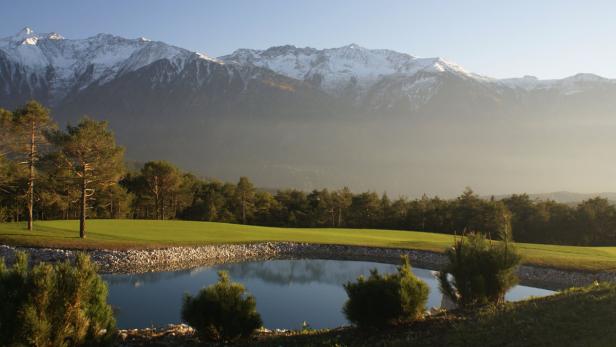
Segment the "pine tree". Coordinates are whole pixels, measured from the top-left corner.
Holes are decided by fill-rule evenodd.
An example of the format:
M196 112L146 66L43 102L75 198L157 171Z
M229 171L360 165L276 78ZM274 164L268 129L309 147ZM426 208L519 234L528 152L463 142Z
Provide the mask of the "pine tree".
M339 190L332 193L332 197L334 206L333 209L337 211L337 217L336 226L341 227L345 221L343 215L346 216L347 210L351 205L352 201L353 195L348 187L343 187L345 188Z
M27 224L28 230L32 230L33 226L34 188L36 177L36 163L40 157L42 151L42 147L48 143L47 139L46 132L54 128L55 125L50 116L49 110L34 100L28 102L23 107L16 110L13 114L10 128L13 136L12 146L15 153L25 161L22 162L28 166L28 178L27 201L28 219Z
M154 199L156 212L155 211L156 219L165 219L165 202L167 198L178 191L182 180L180 172L177 168L168 162L164 161L152 161L146 163L142 169L141 172Z
M253 185L247 177L240 177L239 181L236 188L236 197L240 206L241 218L243 224L247 224L247 220L249 215L251 215L254 209L254 202L255 190Z
M80 238L86 238L86 221L88 205L88 199L92 198L98 188L116 184L123 173L124 169L123 159L124 149L116 145L113 133L108 128L107 122L99 122L85 116L77 126L67 126L67 133L56 132L53 140L60 150L60 155L63 159L63 163L68 167L71 177L80 190Z

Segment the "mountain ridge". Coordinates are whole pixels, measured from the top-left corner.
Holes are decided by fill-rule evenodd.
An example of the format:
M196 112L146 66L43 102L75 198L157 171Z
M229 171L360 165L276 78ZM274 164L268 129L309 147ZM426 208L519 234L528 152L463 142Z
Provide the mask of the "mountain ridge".
M559 79L542 80L531 76L516 78L498 79L470 72L457 64L449 62L439 57L421 58L387 49L369 49L353 44L335 48L319 49L289 45L275 46L262 50L240 48L230 54L213 58L202 52L197 52L164 43L143 38L131 39L103 33L82 39L68 39L55 32L37 34L28 26L16 34L0 39L0 51L10 61L28 69L21 72L32 75L26 83L35 83L29 89L40 87L36 83L46 84L52 93L51 103L57 102L74 88L82 89L93 83L104 83L127 72L136 70L158 60L165 59L180 66L191 59L202 59L221 64L235 64L265 68L283 76L307 82L327 92L338 96L354 88L360 89L352 93L356 99L371 94L370 88L388 78L399 79L403 77L412 78L419 74L428 75L421 78L422 88L427 84L434 84L430 76L448 73L460 78L469 78L479 82L516 90L554 89L559 88L570 94L582 91L587 83L616 84L616 81L592 74L582 73ZM413 83L408 83L403 88L414 92ZM51 75L50 82L44 79Z
M499 80L475 74L439 58L422 58L388 50L370 50L353 44L331 49L298 48L290 45L261 50L242 50L217 58L156 41L101 34L86 39L70 40L56 33L40 34L25 29L20 35L0 40L0 107L15 108L33 97L50 107L59 124L74 123L84 114L109 121L120 143L127 147L128 160L168 159L199 174L233 180L242 175L251 176L259 186L284 186L305 189L349 186L355 190L371 190L418 194L428 192L442 196L456 196L462 187L471 186L478 191L543 191L564 188L581 191L601 191L616 174L610 149L616 147L613 134L616 130L616 82L587 73L557 80L538 80L531 77Z

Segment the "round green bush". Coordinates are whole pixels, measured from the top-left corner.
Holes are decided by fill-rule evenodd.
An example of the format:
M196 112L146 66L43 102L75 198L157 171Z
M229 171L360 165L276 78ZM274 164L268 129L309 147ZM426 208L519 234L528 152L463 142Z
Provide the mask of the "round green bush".
M397 273L380 275L376 269L372 270L368 278L361 276L354 282L350 282L344 285L348 298L343 308L343 312L349 321L357 326L369 328L379 328L401 322L414 320L421 315L425 308L429 292L429 287L412 273L410 264L407 257L403 257L403 263L398 269Z
M256 302L253 296L247 294L243 285L231 281L227 272L221 270L218 274L220 280L215 284L203 289L194 297L187 294L185 295L181 314L184 321L197 330L200 339L204 341L208 340L221 341L231 341L239 337L247 337L255 330L262 326L262 320L256 309Z
M9 269L0 260L0 336L0 346L39 346L54 347L77 346L104 346L113 344L116 333L112 309L107 303L107 286L97 273L89 257L83 254L78 254L74 265L68 262L53 265L41 263L29 269L27 255L18 252L15 264Z

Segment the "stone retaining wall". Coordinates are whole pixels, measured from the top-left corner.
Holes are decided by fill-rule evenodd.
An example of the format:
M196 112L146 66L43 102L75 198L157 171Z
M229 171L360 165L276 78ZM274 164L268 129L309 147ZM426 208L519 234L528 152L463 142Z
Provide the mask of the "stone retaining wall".
M442 254L433 252L403 249L335 245L275 242L248 244L225 244L194 247L175 247L156 249L101 250L85 250L99 267L101 273L136 273L160 271L169 271L223 263L256 260L304 258L372 261L388 263L398 263L401 255L408 255L413 266L438 270L445 264L447 258ZM520 266L519 273L521 283L551 289L559 289L567 287L588 285L596 280L616 282L616 273L596 273L569 271L531 266ZM0 257L4 257L9 264L13 262L15 252L19 250L27 252L32 262L37 263L42 261L55 262L74 258L76 251L46 248L24 248L0 245Z

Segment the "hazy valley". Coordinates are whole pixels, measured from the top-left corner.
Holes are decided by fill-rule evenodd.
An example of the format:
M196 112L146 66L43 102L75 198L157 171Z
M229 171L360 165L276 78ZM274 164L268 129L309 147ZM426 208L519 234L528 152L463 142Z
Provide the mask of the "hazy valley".
M11 109L33 97L51 107L56 120L75 123L84 113L108 121L131 160L143 161L161 157L205 176L234 180L240 175L250 175L259 186L308 189L349 185L353 190L372 190L416 196L426 193L449 197L457 195L466 185L485 195L518 192L544 192L566 190L585 192L601 191L616 173L616 168L611 161L615 140L616 81L589 74L581 74L558 80L538 80L532 77L498 79L482 76L439 58L418 58L394 51L368 49L355 45L323 50L290 46L273 47L263 51L242 49L218 59L148 39L128 39L106 34L75 40L56 34L38 34L27 28L14 36L0 39L0 104Z

